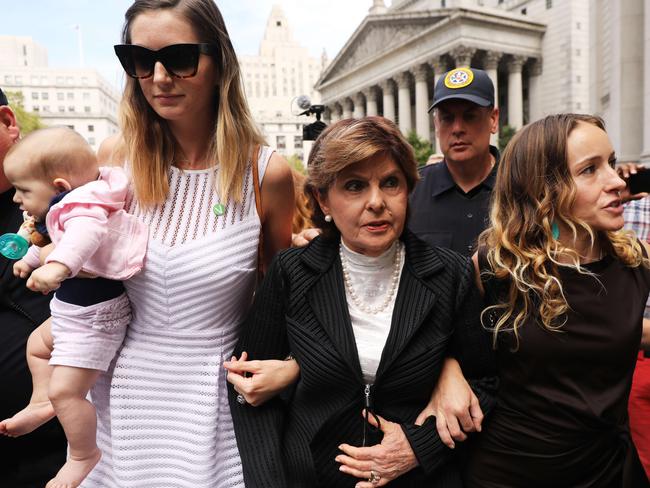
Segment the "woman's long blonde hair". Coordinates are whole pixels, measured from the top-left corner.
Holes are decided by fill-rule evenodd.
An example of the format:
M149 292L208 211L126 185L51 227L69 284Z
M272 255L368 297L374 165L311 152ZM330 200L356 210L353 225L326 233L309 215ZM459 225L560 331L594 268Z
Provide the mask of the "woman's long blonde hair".
M634 234L627 231L595 232L584 222L574 217L572 211L576 190L567 162L567 137L579 123L593 124L605 131L604 122L599 117L576 114L559 114L545 117L521 129L508 144L499 163L490 216L490 227L479 236L479 248L485 250L490 270L487 275L506 282L503 295L498 297L497 303L486 308L482 315L483 324L493 329L495 343L499 331L513 331L518 344L518 330L528 318L533 318L548 330L556 331L565 323L568 307L559 274L559 266L568 266L584 274L592 274L580 265L580 257L575 249L565 247L553 237L552 224L560 221L570 228L575 238L579 228L584 229L591 238L592 245L599 240L603 249L629 267L650 264Z
M220 169L217 189L223 201L231 198L238 202L242 197L242 183L252 149L265 142L250 113L242 86L239 64L221 14L213 0L136 0L126 12L121 42L131 44L130 28L135 18L143 12L162 9L172 9L191 24L201 42L215 44L221 48L215 59L218 86L214 98L216 117L214 124L214 136L209 147L207 160L219 164ZM165 120L159 117L147 102L141 90L138 80L127 77L125 89L120 108L120 121L123 137L123 151L130 165L136 197L141 205L150 206L163 202L169 190L168 181L168 171L174 159L179 157L177 144Z

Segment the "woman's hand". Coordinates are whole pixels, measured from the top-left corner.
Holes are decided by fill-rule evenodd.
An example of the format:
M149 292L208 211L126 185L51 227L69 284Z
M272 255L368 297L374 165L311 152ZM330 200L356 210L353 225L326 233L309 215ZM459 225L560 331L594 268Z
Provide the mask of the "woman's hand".
M228 370L227 379L234 387L235 391L242 395L248 404L255 406L261 405L281 392L287 387L297 381L300 371L296 360L257 360L247 361L248 357L245 351L238 360L234 355L230 361L224 361L224 367Z
M381 429L384 434L381 444L368 447L354 447L347 444L340 445L339 449L344 453L337 456L335 460L341 464L340 470L345 473L366 480L358 483L355 488L371 488L383 486L405 473L418 466L418 462L405 434L400 425L386 420L378 415L379 425L373 415L369 415L368 422L372 425ZM373 482L369 481L371 477L375 478Z
M321 234L321 230L317 228L308 228L303 230L297 234L292 234L292 247L304 247L316 237Z
M429 416L435 416L437 429L442 442L450 448L455 448L454 440L459 441L467 440L466 432L480 432L483 415L478 399L465 379L458 363L455 359L446 358L442 371L429 403L416 419L416 425L422 425Z

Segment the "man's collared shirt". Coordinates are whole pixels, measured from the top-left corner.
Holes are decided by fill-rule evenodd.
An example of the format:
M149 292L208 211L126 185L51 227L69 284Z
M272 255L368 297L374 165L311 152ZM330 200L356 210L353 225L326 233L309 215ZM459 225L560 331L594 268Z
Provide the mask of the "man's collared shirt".
M490 197L494 186L500 153L496 147L490 145L490 152L495 158L496 163L487 177L478 185L466 193L455 183L445 161L422 168L420 173L422 179L416 186L410 198L410 206L409 229L421 239L433 246L446 247L469 257L475 252L478 235L488 226Z

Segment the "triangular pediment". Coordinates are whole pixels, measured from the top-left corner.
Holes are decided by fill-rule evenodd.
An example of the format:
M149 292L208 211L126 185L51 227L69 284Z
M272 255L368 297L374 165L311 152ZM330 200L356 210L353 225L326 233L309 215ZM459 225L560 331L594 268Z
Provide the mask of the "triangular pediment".
M432 11L403 14L387 14L367 17L358 28L326 70L316 85L317 89L321 85L341 74L348 72L358 66L374 58L387 53L397 48L419 34L429 29L435 24L447 18L438 12Z

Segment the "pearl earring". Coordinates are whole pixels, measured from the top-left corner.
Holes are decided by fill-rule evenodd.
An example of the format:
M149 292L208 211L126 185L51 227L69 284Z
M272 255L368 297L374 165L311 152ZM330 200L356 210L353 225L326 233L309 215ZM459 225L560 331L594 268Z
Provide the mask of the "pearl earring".
M331 215L327 214L324 216L324 220L329 223L333 220Z

